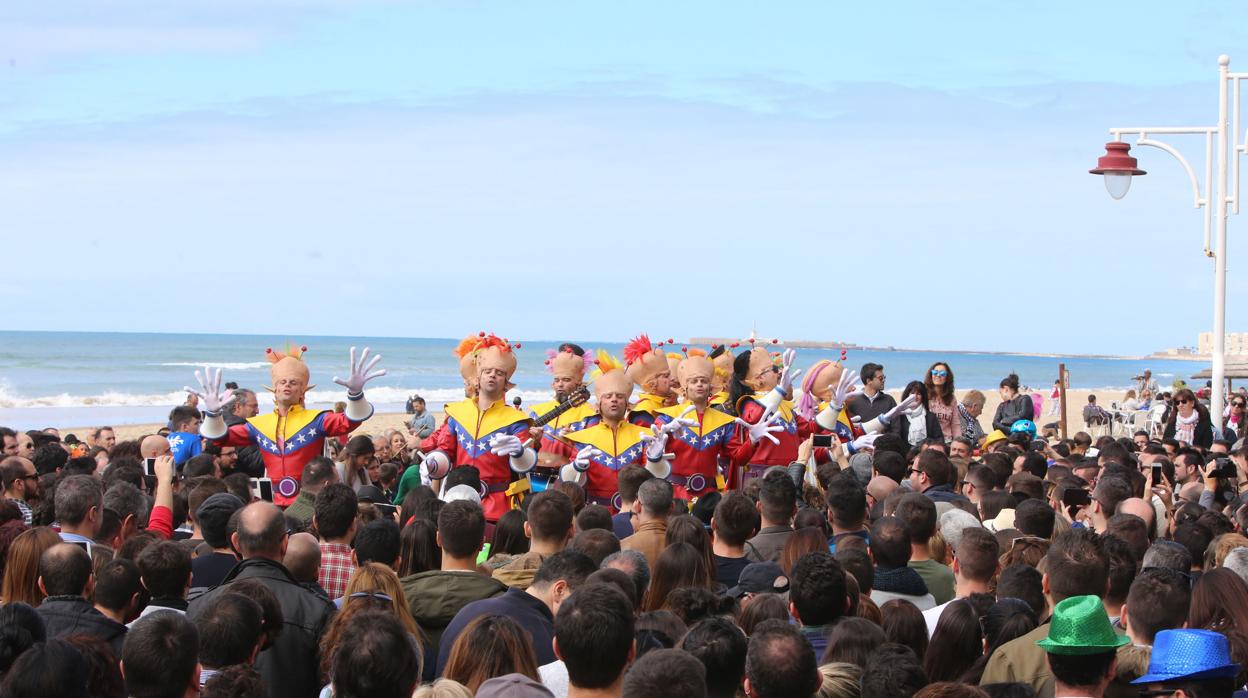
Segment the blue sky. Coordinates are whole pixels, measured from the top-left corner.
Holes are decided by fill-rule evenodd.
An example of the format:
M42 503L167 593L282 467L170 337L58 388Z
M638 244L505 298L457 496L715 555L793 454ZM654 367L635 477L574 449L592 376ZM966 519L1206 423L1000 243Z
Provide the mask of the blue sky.
M1201 222L1178 164L1159 151L1136 152L1149 174L1119 203L1089 174L1112 125L1205 125L1216 117L1216 58L1225 52L1248 70L1248 30L1226 3L964 3L951 10L935 3L531 2L366 2L349 0L25 2L0 5L0 212L9 263L0 278L7 328L427 336L457 336L486 327L510 336L624 338L642 330L662 337L741 334L755 321L766 335L913 347L1050 352L1138 353L1194 342L1211 325L1212 263L1200 254ZM1248 331L1247 282L1231 256L1227 328ZM1231 249L1236 246L1248 221L1231 219ZM1186 146L1201 169L1203 143Z

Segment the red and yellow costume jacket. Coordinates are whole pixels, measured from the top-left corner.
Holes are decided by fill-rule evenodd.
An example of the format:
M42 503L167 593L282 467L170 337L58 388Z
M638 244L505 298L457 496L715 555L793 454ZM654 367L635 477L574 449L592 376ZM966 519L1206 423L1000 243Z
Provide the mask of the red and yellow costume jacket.
M649 430L624 421L615 430L602 421L582 430L565 434L564 438L571 443L576 451L585 446L592 446L602 451L602 455L591 460L586 476L585 489L588 496L593 498L599 503L606 501L614 514L619 508L617 477L618 471L629 465L645 466L644 446L640 437Z
M460 402L449 404L444 407L446 418L443 427L422 442L422 450L442 450L448 455L453 467L471 465L477 467L482 483L490 490L482 501L486 519L494 522L511 508L505 492L511 481L513 473L508 456L496 456L490 451L489 439L496 434L514 435L524 442L529 439L529 418L522 412L499 400L482 413L475 399L466 399Z
M289 408L285 417L275 411L249 418L245 424L231 426L223 437L213 440L216 444L237 447L254 446L260 451L268 477L274 481L274 503L280 506L289 506L296 498L281 496L276 485L281 479L289 477L299 482L304 467L311 458L322 455L324 438L345 436L358 427L364 420L354 421L339 413L308 410L298 404Z
M759 442L748 464L765 466L782 465L787 466L797 458L797 449L799 444L813 433L814 423L801 418L794 410L792 402L786 399L781 401L777 409L779 417L773 424L783 426L783 430L771 434L779 440L779 444L773 444L769 439L763 438ZM738 409L742 419L751 424L757 424L767 409L761 401L766 393L757 393L752 397L742 399ZM744 439L744 427L740 427L741 434Z
M570 461L575 455L577 450L560 439L552 438L551 433L560 430L571 432L584 429L596 423L599 418L596 409L587 402L570 409L545 425L547 431L542 434L539 451L559 455ZM534 421L557 408L561 403L555 399L532 406L528 415Z
M644 392L639 395L637 403L632 406L629 416L629 421L636 425L648 428L653 424L660 410L664 409L668 404L665 398Z
M670 436L665 450L673 454L672 467L668 480L672 482L675 496L686 499L719 489L718 478L720 457L724 458L728 466L735 468L749 463L757 447L736 427L734 418L717 409L709 408L703 413L691 413L686 418L695 416L698 423L695 427L684 427ZM677 405L660 410L656 423L664 425L679 417L688 406Z

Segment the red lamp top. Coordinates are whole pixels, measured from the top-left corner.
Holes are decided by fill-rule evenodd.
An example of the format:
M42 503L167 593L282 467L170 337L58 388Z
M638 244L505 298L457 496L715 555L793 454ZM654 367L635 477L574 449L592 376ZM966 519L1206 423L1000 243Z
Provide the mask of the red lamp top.
M1130 145L1120 141L1106 143L1106 154L1098 159L1097 167L1088 171L1092 174L1102 175L1109 174L1127 174L1136 176L1148 174L1146 172L1138 168L1138 163L1136 158L1129 155Z

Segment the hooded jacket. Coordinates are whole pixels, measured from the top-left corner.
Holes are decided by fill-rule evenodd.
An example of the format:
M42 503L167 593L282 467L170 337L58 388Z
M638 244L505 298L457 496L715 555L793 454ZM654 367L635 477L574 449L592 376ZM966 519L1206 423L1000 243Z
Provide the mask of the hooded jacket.
M433 656L434 662L426 662L427 674L431 675L435 665L443 632L458 612L469 603L477 600L499 596L506 592L508 587L504 582L476 572L454 570L431 570L407 576L400 580L411 614L421 631L426 657Z
M335 612L333 604L301 586L282 564L268 559L252 558L238 563L220 585L191 601L188 610L188 616L193 622L220 595L229 591L233 582L248 579L255 579L272 591L281 606L283 627L274 645L258 654L255 666L273 698L318 697L322 685L319 674L319 644Z
M44 622L47 638L60 638L80 634L96 637L108 643L116 656L120 658L127 627L104 615L82 596L74 595L64 595L46 597L36 610Z

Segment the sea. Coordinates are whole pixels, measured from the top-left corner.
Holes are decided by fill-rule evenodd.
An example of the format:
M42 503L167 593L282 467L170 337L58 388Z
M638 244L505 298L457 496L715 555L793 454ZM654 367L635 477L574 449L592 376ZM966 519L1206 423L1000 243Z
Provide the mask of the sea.
M271 404L263 388L269 379L265 349L304 344L314 386L308 396L309 406L326 406L343 399L346 392L331 379L347 375L349 347L368 347L383 357L380 364L389 373L369 384L366 393L379 412L402 411L407 398L419 393L433 409L462 398L462 383L452 351L458 340L432 338L280 336L201 334L87 333L0 331L0 424L19 429L164 422L171 408L185 401L184 386L195 386L194 370L207 366L223 369L223 379L257 391L263 408ZM888 389L900 389L910 380L919 380L934 361L947 361L955 374L957 389L994 390L1005 375L1016 372L1024 384L1047 396L1057 376L1059 363L1066 363L1072 389L1122 390L1147 367L1164 387L1177 378L1188 379L1206 365L1179 360L1036 356L981 353L858 349L846 351L845 364L856 369L868 361L884 365ZM573 341L589 350L605 349L620 357L624 343L583 340L522 341L518 351L518 368L508 400L518 396L526 404L551 398L544 352L562 341ZM797 349L799 367L823 359L841 359L841 350Z

